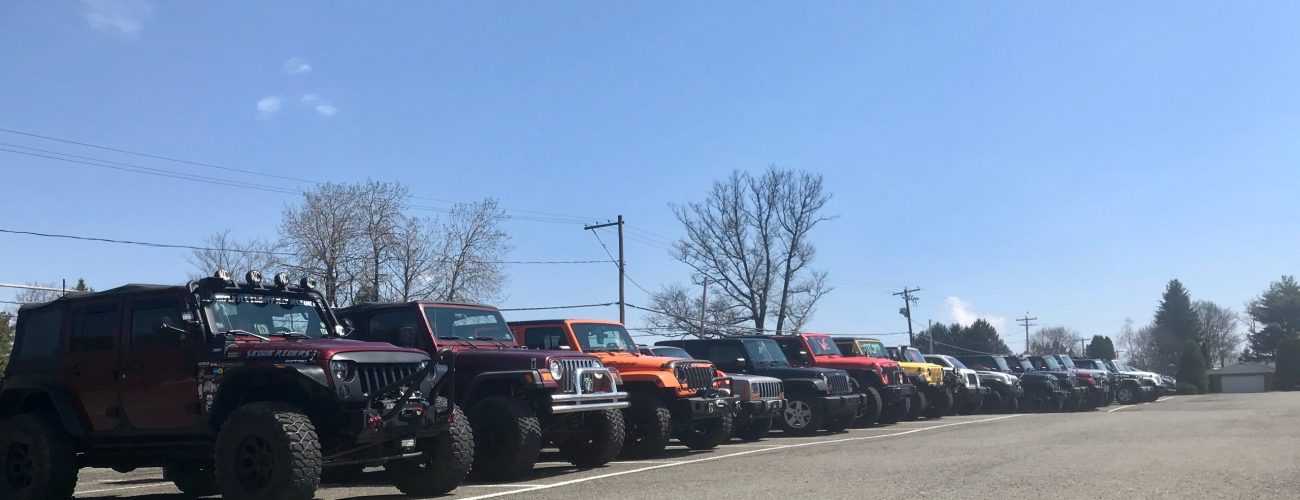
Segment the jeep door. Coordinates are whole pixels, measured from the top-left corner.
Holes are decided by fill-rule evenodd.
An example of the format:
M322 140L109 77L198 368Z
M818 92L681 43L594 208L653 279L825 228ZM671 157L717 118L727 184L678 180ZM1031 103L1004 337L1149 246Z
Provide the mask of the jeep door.
M203 352L204 340L201 334L181 332L187 328L182 316L185 311L184 304L178 297L156 297L131 300L127 305L122 368L121 400L127 421L136 429L158 430L196 428L203 425L206 412L204 397L216 391L204 391L198 380L198 361Z
M109 300L80 303L71 308L71 319L63 375L65 383L79 399L91 431L95 433L111 432L119 427L121 409L118 394L119 372L119 357L118 348L121 312L117 302Z

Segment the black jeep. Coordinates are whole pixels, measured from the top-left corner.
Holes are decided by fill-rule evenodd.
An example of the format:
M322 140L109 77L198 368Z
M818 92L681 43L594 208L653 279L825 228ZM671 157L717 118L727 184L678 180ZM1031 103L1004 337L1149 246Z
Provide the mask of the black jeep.
M682 340L657 342L656 345L682 347L694 358L709 360L725 372L767 376L781 379L785 392L786 403L780 422L784 431L797 435L809 435L822 428L833 432L842 431L861 415L865 405L864 395L854 390L852 379L845 370L791 366L777 343L769 339L753 337L746 338Z
M1029 367L1036 371L1050 374L1057 377L1061 386L1071 392L1064 401L1063 409L1070 411L1084 409L1087 401L1088 387L1077 376L1075 372L1066 369L1059 364L1054 356L1026 356L1021 358L1027 362Z
M1060 409L1070 391L1062 389L1056 377L1050 374L1033 371L1027 362L1015 357L1002 355L969 355L957 357L967 366L978 371L995 372L1018 377L1022 393L1017 406L1020 411L1033 412L1054 411Z
M744 441L755 441L763 438L771 428L774 420L780 417L785 407L784 387L780 379L760 375L733 373L726 373L732 380L732 393L739 398L739 407L735 418L734 435ZM692 355L683 348L672 346L653 346L639 345L638 350L644 355L683 359L694 359Z
M254 270L238 285L225 270L217 274L182 286L129 285L94 293L71 293L50 303L25 305L19 309L15 349L0 386L0 498L67 498L73 494L79 467L108 467L122 472L158 465L183 493L246 499L311 499L325 467L383 465L400 491L420 497L445 493L459 486L472 464L472 432L459 409L436 396L450 380L447 367L421 351L341 338L345 332L310 278L294 286L282 272L269 284Z

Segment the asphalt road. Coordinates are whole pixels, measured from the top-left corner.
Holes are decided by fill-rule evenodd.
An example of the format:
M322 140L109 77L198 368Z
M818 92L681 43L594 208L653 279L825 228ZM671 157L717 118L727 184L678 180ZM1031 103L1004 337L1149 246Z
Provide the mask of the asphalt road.
M941 496L947 498L1109 498L1129 500L1160 498L1296 498L1300 493L1300 393L1180 396L1153 403L1070 414L996 415L949 417L804 438L774 436L758 443L732 444L705 453L674 447L668 456L653 460L618 462L599 469L577 470L562 462L543 462L535 474L510 484L467 484L445 498L592 499L687 495L708 498L836 498ZM123 474L101 469L82 470L77 498L181 498L156 468ZM382 472L372 468L361 484L321 487L318 499L359 498L370 499L405 498L384 484ZM548 452L542 460L559 460Z

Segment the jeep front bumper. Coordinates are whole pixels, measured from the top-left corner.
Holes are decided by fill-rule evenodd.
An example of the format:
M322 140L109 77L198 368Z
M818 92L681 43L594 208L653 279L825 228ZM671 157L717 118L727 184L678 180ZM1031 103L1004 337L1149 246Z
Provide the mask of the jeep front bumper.
M773 398L744 401L738 402L739 410L739 414L742 418L753 419L760 419L774 417L778 415L785 409L786 403L785 399Z
M899 384L886 386L882 388L881 393L882 405L888 405L909 398L917 392L916 386L909 384Z
M629 404L627 400L628 394L619 390L618 384L612 376L608 368L586 367L588 368L578 368L572 376L578 382L573 384L573 391L551 395L550 413L555 414L563 414L580 412L627 408ZM600 386L594 382L608 376L607 382L602 381Z
M739 399L736 395L727 397L699 397L678 399L670 409L675 420L683 420L690 421L720 417L726 414L735 413Z
M990 387L981 386L977 387L959 387L956 394L958 400L963 400L970 403L982 401L989 395L992 390Z
M850 414L857 416L861 415L865 412L866 398L866 394L856 393L855 394L824 396L817 398L817 403L829 417L837 417Z

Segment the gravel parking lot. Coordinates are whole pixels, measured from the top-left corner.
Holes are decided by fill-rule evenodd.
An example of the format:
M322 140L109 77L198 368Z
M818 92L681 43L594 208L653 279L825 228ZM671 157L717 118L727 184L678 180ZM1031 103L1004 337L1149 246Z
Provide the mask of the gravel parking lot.
M465 485L446 498L617 498L681 495L710 498L851 498L931 495L962 498L1040 498L1063 495L1067 498L1293 498L1300 489L1300 428L1293 417L1300 413L1300 392L1169 397L1145 405L1115 406L1079 414L987 415L951 417L803 438L775 436L758 443L734 444L702 453L674 447L670 455L654 460L617 462L601 469L577 470L546 454L537 473L514 483ZM77 498L181 498L155 468L121 474L101 468L82 470ZM405 498L383 483L382 470L372 469L361 484L320 488L317 498Z

